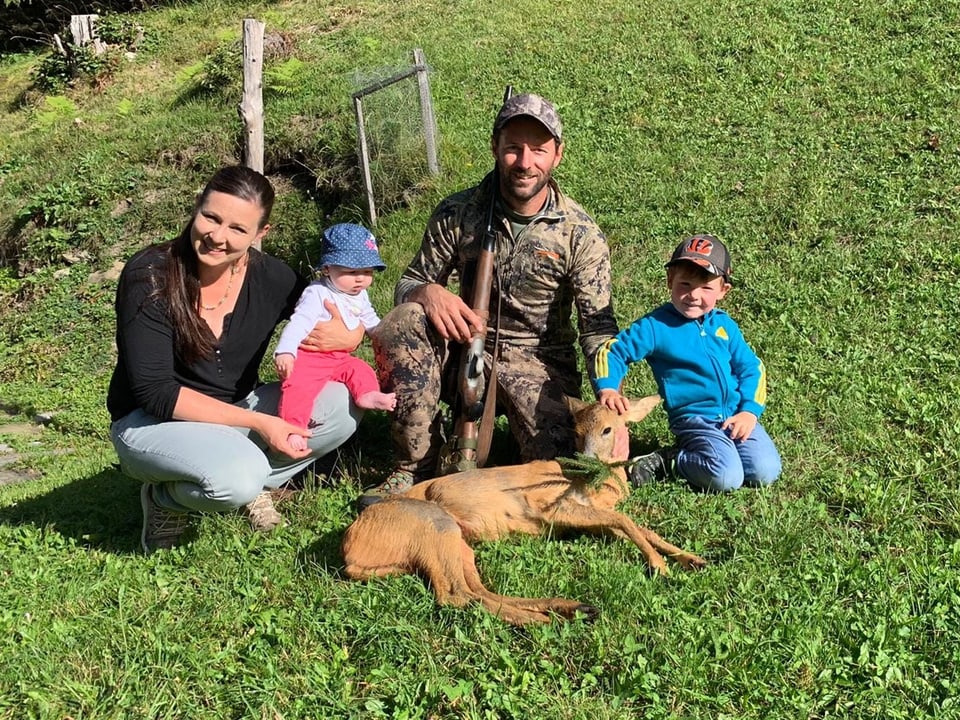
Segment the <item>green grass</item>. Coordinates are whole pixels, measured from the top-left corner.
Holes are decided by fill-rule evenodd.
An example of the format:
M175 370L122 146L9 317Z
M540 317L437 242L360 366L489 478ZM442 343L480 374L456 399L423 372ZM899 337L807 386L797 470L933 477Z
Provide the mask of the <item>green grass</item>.
M36 439L0 434L36 479L0 490L0 718L817 718L960 718L960 485L960 343L952 329L960 267L955 236L960 204L960 146L957 138L960 7L931 0L851 4L830 0L545 3L540 0L249 4L204 0L139 15L150 42L101 89L78 86L53 99L30 88L38 55L0 59L0 402L19 420L50 411L54 422ZM113 283L88 283L89 274L181 229L198 187L216 166L238 159L237 93L232 88L191 89L187 71L238 38L245 15L287 35L299 67L296 91L267 95L267 165L280 194L267 248L296 264L315 257L320 230L333 221L363 221L351 130L353 78L403 63L421 46L430 62L443 174L376 228L388 269L375 285L374 301L381 313L436 201L487 172L489 127L506 83L556 100L568 143L558 179L600 222L611 242L617 317L625 324L665 298L663 264L684 234L715 231L732 247L736 287L724 302L768 366L771 403L763 420L785 458L783 478L769 491L705 497L673 484L643 487L624 504L630 515L711 562L704 572L651 580L633 546L587 537L558 540L512 539L477 547L478 565L490 586L503 593L576 597L601 608L599 620L518 630L475 609L438 609L423 582L409 576L365 584L344 580L338 546L358 490L388 472L384 417L372 413L340 457L337 482L319 481L283 509L291 524L269 537L251 535L240 515L199 517L191 545L147 558L139 555L139 488L114 470L103 400L113 360ZM669 440L665 417L657 411L634 432L638 451ZM633 394L653 390L648 371L637 367L627 381ZM47 228L29 220L27 208L49 212ZM66 248L87 253L71 266L59 258Z

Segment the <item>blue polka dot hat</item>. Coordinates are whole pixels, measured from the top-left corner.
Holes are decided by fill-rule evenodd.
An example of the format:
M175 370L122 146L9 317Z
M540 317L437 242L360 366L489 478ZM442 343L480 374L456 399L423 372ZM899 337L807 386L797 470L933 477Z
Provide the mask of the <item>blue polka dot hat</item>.
M351 269L370 268L381 271L386 268L379 253L376 240L370 230L357 224L341 223L327 228L323 233L321 256L319 266L335 265Z

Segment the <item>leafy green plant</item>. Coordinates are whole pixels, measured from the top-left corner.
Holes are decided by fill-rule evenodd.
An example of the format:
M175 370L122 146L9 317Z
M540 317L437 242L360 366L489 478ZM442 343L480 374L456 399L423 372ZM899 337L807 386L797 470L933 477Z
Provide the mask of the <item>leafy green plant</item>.
M78 182L69 181L54 185L46 185L25 203L17 216L23 221L32 223L36 231L27 234L25 246L20 255L29 263L47 264L56 260L66 251L79 248L88 238L90 223L84 219L84 206L89 205L92 199L84 188Z
M62 92L69 84L74 76L73 67L66 56L56 52L49 52L41 61L34 73L34 81L37 88L45 92Z
M240 86L242 75L242 63L240 43L236 40L220 42L214 50L198 62L192 64L177 73L178 83L184 86L186 94L218 94Z
M612 468L625 466L626 462L608 463L594 457L585 455L577 452L573 457L562 457L557 459L563 473L566 477L579 479L589 487L598 487L611 478L617 477Z
M277 65L271 66L264 71L263 82L265 91L282 96L290 96L296 92L303 80L305 67L303 62L296 58L290 58Z
M39 124L44 127L50 127L65 119L70 119L76 117L78 110L77 105L68 97L61 95L48 95L43 98L42 103L36 112L36 119Z
M108 13L98 17L96 24L97 34L104 46L100 52L91 44L82 46L68 43L63 46L63 52L54 49L46 54L34 71L34 86L43 92L60 92L79 82L101 89L118 70L124 51L156 45L153 39L144 34L143 26L135 21L131 16L117 13Z
M34 73L35 86L45 92L60 92L76 83L81 81L90 86L101 88L119 68L121 56L119 49L108 47L105 51L98 53L92 45L80 46L66 44L66 55L53 50L45 56Z
M145 48L152 48L156 46L156 40L154 36L146 33L143 25L135 15L113 12L102 14L98 17L96 26L98 35L104 43L126 50L141 50Z

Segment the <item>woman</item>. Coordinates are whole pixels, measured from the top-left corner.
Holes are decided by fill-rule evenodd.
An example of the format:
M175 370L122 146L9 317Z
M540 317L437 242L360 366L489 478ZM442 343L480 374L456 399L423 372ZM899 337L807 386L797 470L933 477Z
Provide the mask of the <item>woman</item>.
M144 249L132 257L121 274L116 297L118 359L106 400L112 419L111 436L124 473L144 483L141 492L144 521L141 542L146 552L175 545L185 529L188 512L245 508L254 529L268 531L282 522L268 493L353 435L362 412L353 406L344 385L330 382L315 401L310 431L294 426L276 416L280 384L259 385L258 370L276 324L289 317L306 282L284 263L255 249L266 233L275 193L264 176L245 167L228 167L216 172L199 197L191 220L176 240ZM363 332L348 332L336 313L333 320L319 324L304 345L315 350L355 349ZM291 434L307 438L307 449L295 450L287 440Z

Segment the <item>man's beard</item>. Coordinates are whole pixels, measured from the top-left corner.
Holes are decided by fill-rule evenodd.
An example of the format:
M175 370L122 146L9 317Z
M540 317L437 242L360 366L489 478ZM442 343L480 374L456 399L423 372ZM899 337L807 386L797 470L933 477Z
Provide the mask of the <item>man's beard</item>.
M500 171L500 188L503 195L509 198L524 202L530 200L543 190L549 182L551 175L549 172L540 177L538 181L532 186L519 186L514 183L514 173L510 172L505 173Z

